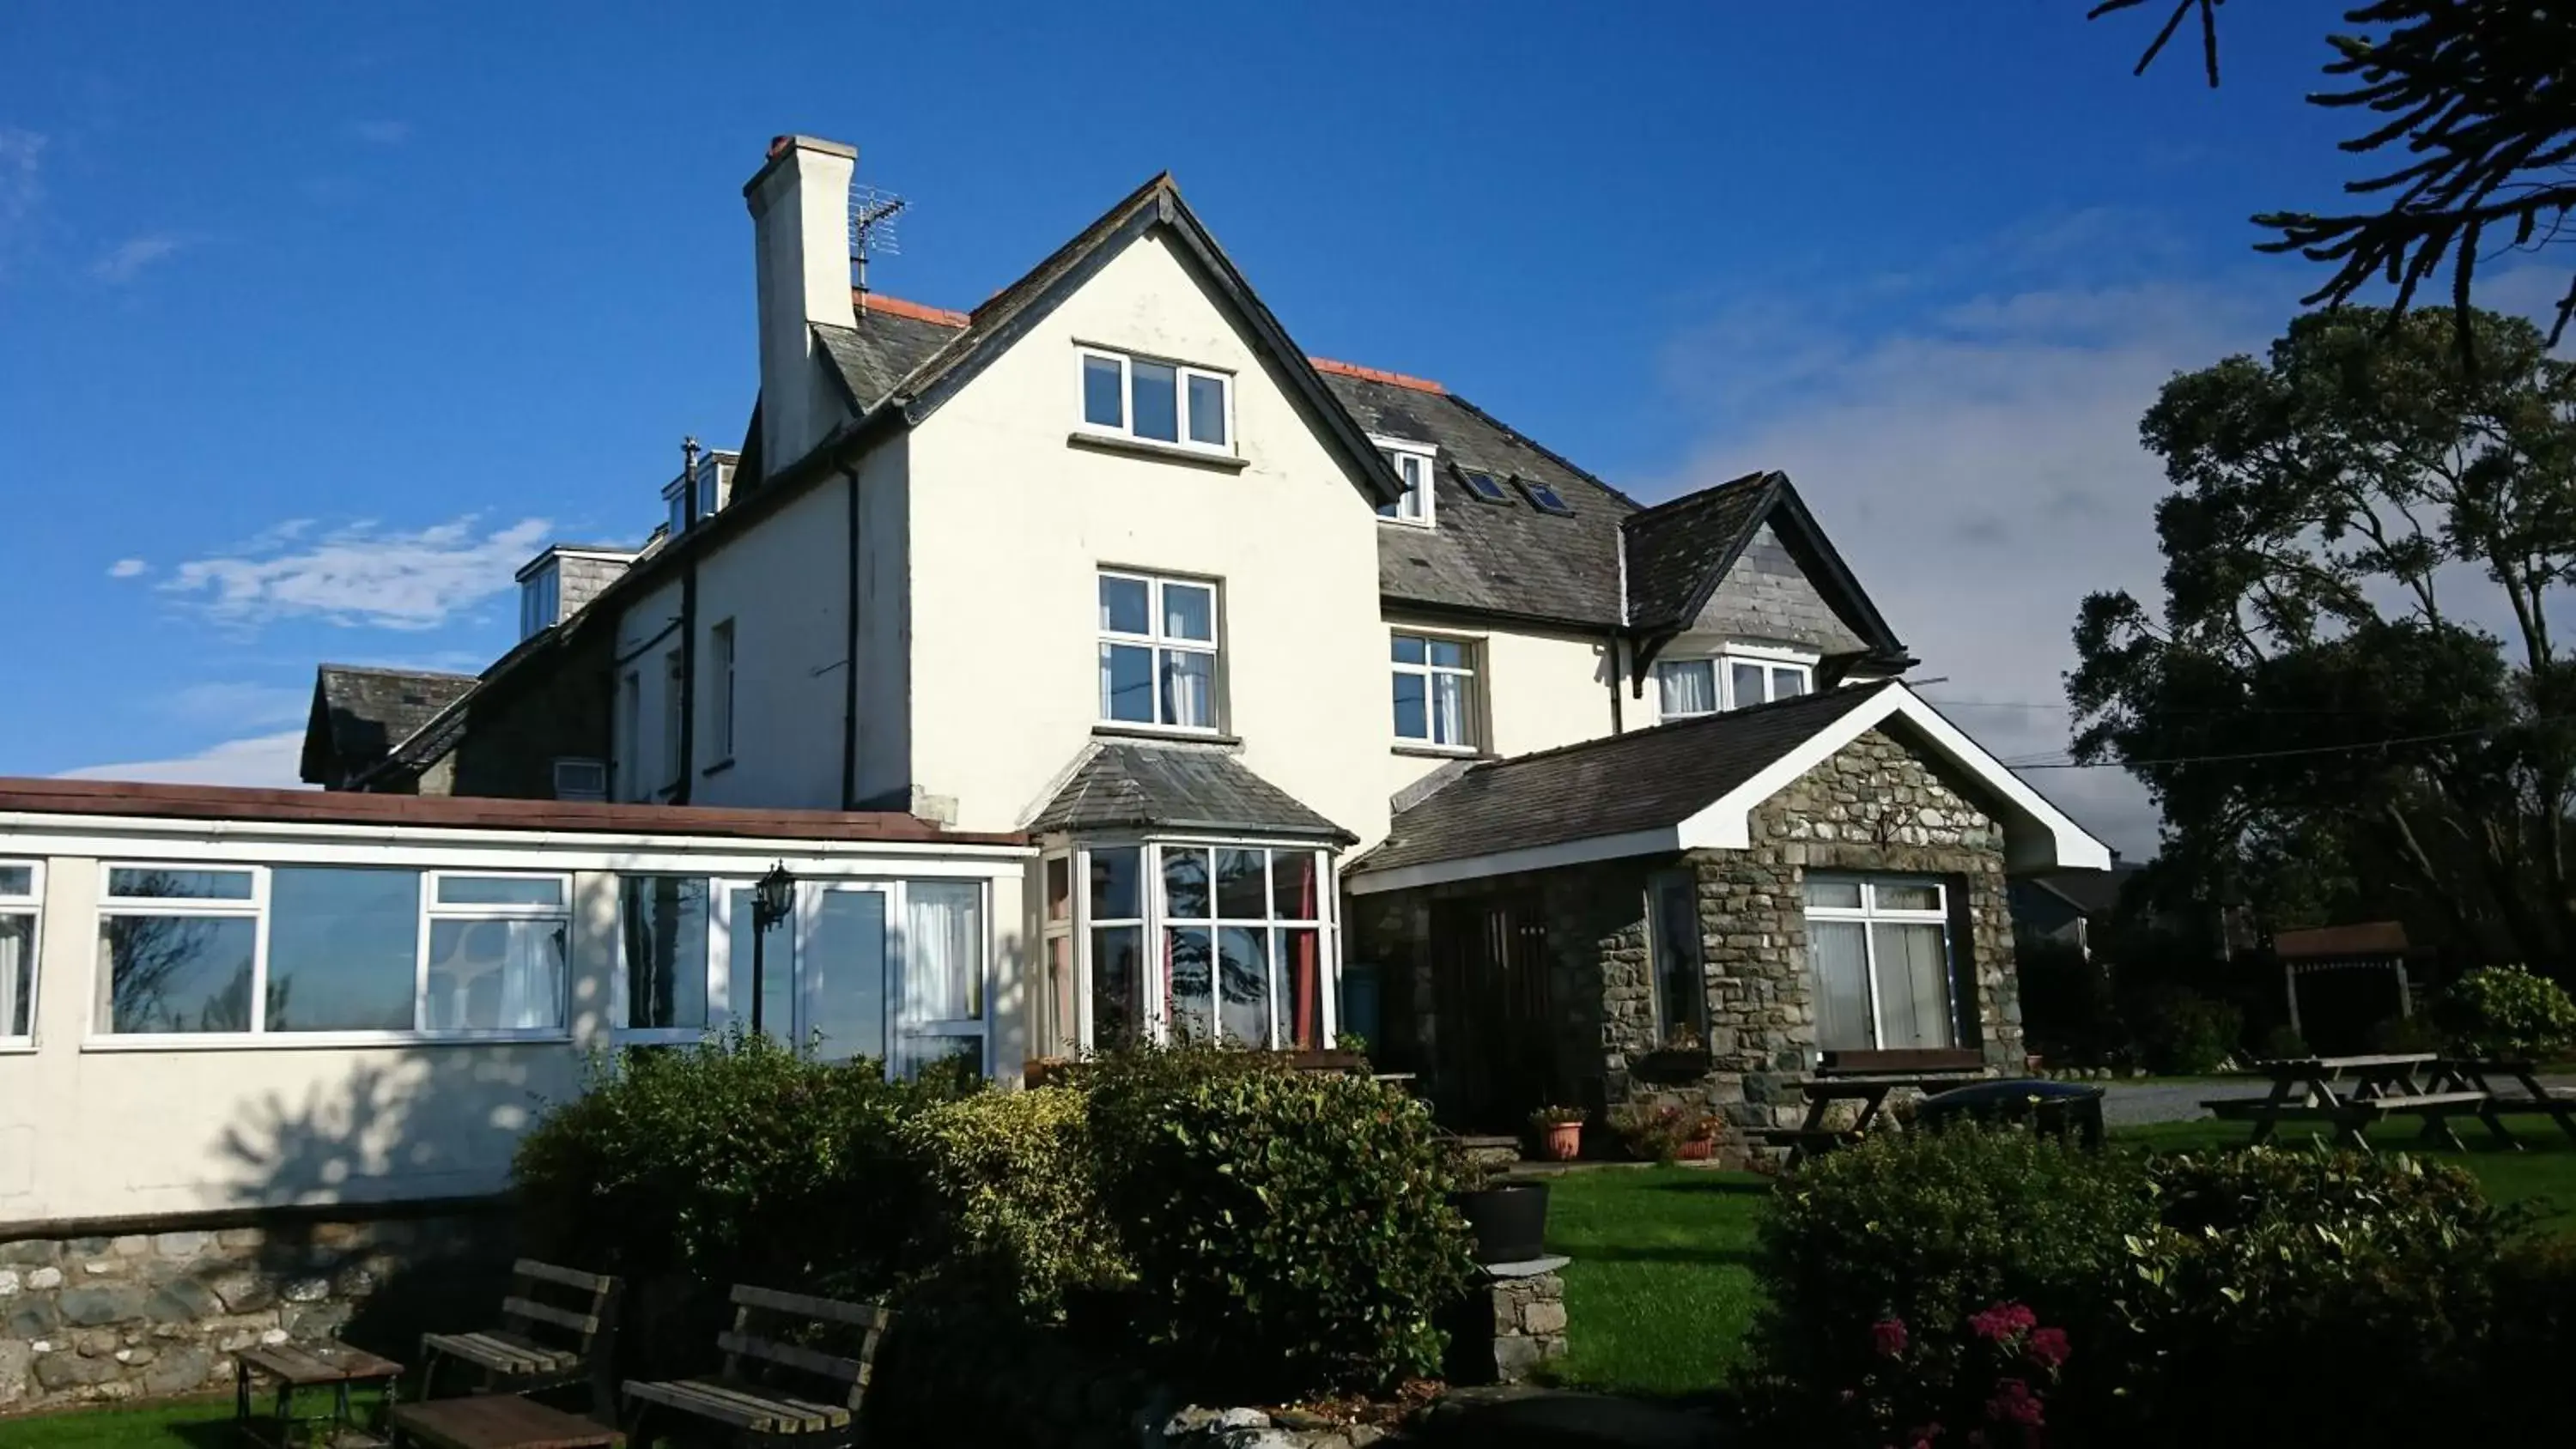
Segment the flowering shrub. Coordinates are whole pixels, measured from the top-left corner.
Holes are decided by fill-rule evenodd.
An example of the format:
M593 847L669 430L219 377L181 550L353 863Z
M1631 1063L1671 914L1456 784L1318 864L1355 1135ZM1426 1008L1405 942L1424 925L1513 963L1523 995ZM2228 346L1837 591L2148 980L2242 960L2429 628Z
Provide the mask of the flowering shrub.
M2464 1049L2475 1054L2541 1060L2576 1047L2576 1003L2558 983L2516 964L2472 970L2455 983L2437 1003L2436 1018Z
M1719 1125L1719 1119L1705 1111L1670 1105L1653 1109L1624 1108L1613 1115L1610 1124L1625 1149L1636 1159L1670 1163L1683 1156L1686 1145L1711 1140Z
M1967 1318L1964 1333L1939 1334L1918 1343L1903 1319L1888 1316L1868 1326L1872 1362L1858 1385L1840 1395L1846 1418L1839 1436L1855 1443L1929 1449L1955 1444L2007 1449L2036 1449L2048 1424L2049 1397L2070 1354L2069 1336L2063 1328L2041 1325L2033 1309L2022 1303L1998 1303Z

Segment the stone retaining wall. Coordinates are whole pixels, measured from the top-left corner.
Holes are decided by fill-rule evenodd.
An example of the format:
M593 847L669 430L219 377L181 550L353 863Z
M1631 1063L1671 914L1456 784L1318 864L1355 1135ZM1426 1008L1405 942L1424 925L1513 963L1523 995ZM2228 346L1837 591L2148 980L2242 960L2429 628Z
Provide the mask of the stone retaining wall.
M16 1237L0 1227L0 1415L120 1400L170 1396L231 1387L234 1353L255 1345L335 1335L408 1363L423 1319L478 1300L486 1316L496 1308L509 1257L509 1219L488 1205L452 1205L435 1214L366 1218L345 1207L326 1216L275 1213L257 1221L198 1219L112 1235Z

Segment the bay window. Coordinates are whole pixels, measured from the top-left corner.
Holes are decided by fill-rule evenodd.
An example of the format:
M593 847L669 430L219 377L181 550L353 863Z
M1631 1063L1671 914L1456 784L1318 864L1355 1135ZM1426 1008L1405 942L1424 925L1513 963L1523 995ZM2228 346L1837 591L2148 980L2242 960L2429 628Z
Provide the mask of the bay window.
M364 1039L411 1035L559 1033L563 1027L569 892L561 876L482 876L379 867L135 865L106 866L99 921L99 996L93 1032L106 1037L349 1036Z
M1211 582L1104 571L1098 575L1099 718L1103 721L1207 732L1218 729L1217 701L1219 646L1216 585Z
M1435 636L1395 633L1391 645L1394 732L1400 741L1464 751L1476 744L1475 646L1469 641Z
M1330 863L1313 848L1217 842L1169 841L1088 846L1059 857L1084 880L1080 921L1064 938L1081 943L1081 989L1071 994L1075 1021L1052 1029L1059 1042L1098 1049L1147 1040L1228 1040L1268 1049L1318 1049L1328 1042L1332 943Z
M1687 718L1782 700L1812 692L1812 663L1802 659L1730 652L1713 657L1668 659L1656 663L1659 717L1664 720Z
M23 1045L32 1039L34 995L41 871L35 863L0 861L0 1045Z
M1819 1048L1827 1049L1944 1048L1958 1045L1945 886L1938 881L1902 878L1811 875L1804 887L1807 940Z

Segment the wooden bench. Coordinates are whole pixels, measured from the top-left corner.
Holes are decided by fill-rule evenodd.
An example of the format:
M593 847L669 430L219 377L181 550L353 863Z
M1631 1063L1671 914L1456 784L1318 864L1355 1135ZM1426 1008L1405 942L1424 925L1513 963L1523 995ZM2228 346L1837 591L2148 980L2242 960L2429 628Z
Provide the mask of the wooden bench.
M394 1406L388 1419L391 1449L616 1449L624 1441L616 1429L529 1400L509 1395L489 1394Z
M503 1299L499 1329L459 1334L425 1334L422 1340L422 1399L436 1398L441 1366L450 1363L479 1373L470 1393L533 1393L579 1384L587 1386L593 1415L607 1410L614 1317L623 1289L619 1279L522 1258L512 1265L512 1289Z
M1820 1052L1817 1076L1889 1075L1910 1076L1951 1073L1982 1073L1986 1065L1981 1054L1975 1050L1950 1048L1895 1048L1891 1049L1841 1049Z
M657 1408L684 1416L739 1448L792 1444L799 1449L833 1449L857 1443L860 1413L875 1355L890 1315L880 1304L844 1302L737 1284L730 1293L736 1312L734 1328L716 1338L724 1357L720 1374L696 1379L624 1383L629 1443L640 1447L648 1442L643 1428L648 1412ZM837 1354L806 1341L837 1334L857 1340L849 1355Z

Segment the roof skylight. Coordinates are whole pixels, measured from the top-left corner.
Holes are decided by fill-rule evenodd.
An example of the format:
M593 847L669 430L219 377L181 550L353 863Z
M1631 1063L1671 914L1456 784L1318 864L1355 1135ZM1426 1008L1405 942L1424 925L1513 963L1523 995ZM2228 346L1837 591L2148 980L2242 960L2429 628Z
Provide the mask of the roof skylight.
M1563 499L1551 485L1539 481L1518 477L1517 482L1534 506L1543 512L1559 516L1571 517L1574 513L1572 506Z
M1466 487L1481 502L1508 505L1510 498L1501 483L1487 472L1462 472L1461 476Z

